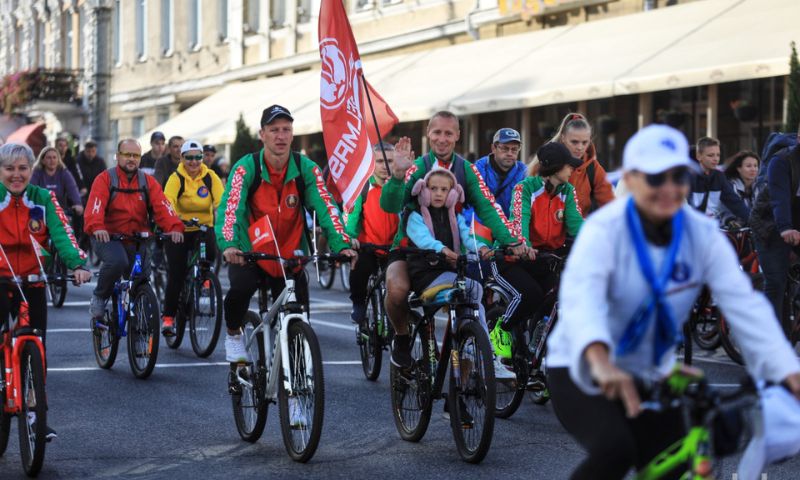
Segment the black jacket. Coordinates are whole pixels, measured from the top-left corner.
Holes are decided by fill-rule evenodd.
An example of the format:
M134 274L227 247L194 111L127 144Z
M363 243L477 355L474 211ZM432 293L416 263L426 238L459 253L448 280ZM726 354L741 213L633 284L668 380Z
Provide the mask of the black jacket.
M90 191L95 178L107 169L106 161L101 156L96 156L93 160L89 160L83 151L81 151L76 159L77 169L84 185Z
M689 200L690 205L707 215L717 217L720 212L720 205L723 205L738 218L746 222L751 213L744 202L735 192L722 171L713 170L708 174L701 173L694 175Z

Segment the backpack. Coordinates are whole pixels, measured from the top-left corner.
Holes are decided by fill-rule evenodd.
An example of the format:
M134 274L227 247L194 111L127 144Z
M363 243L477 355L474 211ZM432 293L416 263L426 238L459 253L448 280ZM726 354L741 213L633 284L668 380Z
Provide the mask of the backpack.
M758 239L766 243L772 237L778 233L775 225L775 221L771 203L770 193L767 179L765 174L763 180L763 187L758 195L752 208L748 222L752 230ZM791 171L791 184L792 192L797 192L800 187L800 158L795 159L789 159ZM793 150L785 149L780 151L779 155L790 155Z
M107 170L110 178L110 196L106 206L106 211L110 204L116 197L118 192L129 194L136 193L142 193L146 205L148 217L148 222L151 226L154 222L154 215L149 195L149 189L147 180L147 176L141 169L137 170L137 176L139 188L135 189L119 188L119 178L117 172L117 167L112 167Z
M208 173L201 179L208 190L212 201L213 206L214 199L212 185L212 179L209 171ZM176 171L176 174L179 180L180 186L177 195L176 200L181 197L185 190L185 177Z
M797 133L791 133L771 132L767 139L761 153L761 164L759 170L757 181L759 183L766 183L768 166L771 160L783 150L797 145Z
M455 176L458 183L465 191L467 190L466 181L466 163L465 159L458 155L453 154L455 157L451 171ZM426 173L430 171L433 164L433 154L432 152L424 156L424 161Z

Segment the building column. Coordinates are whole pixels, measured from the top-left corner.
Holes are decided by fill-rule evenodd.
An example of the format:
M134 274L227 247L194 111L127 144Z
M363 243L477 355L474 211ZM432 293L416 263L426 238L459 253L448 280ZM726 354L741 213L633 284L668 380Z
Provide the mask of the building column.
M244 63L243 31L244 13L244 4L243 0L229 0L228 7L228 23L227 27L228 35L229 63L229 67L233 70L241 67Z
M298 24L297 8L298 10L297 0L281 0L286 2L286 25L290 28L290 33L286 40L286 56L289 57L297 53Z
M717 138L718 122L718 84L713 84L708 86L708 102L706 112L707 125L706 136L713 138Z
M111 29L112 9L103 2L97 2L96 6L87 11L87 23L89 30L92 35L90 43L92 47L92 56L86 58L87 70L84 77L89 81L83 95L88 96L89 117L89 131L92 138L98 145L98 154L108 159L109 153L114 151L109 130L110 118L110 108L111 54L112 38Z
M10 15L4 14L0 16L0 37L0 74L5 75L9 73L9 45L13 40L13 28L10 21Z
M269 61L271 57L271 49L272 11L272 3L275 2L286 1L284 0L266 0L260 3L260 7L263 9L259 17L259 35L263 35L263 41L261 42L260 59L263 63Z
M467 153L474 153L479 159L481 155L480 150L479 115L477 114L472 114L467 117L466 128L467 137L464 143L467 147Z
M651 123L653 114L653 97L652 93L648 92L639 94L638 101L637 130L640 130Z
M530 134L532 127L532 108L523 108L521 112L521 123L520 127L521 145L520 160L527 164L528 159L531 154L531 134Z

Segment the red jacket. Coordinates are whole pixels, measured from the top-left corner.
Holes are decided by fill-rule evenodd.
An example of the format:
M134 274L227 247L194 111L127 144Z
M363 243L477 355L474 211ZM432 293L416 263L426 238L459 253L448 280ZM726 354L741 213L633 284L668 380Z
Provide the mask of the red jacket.
M615 198L612 186L607 179L606 172L597 160L595 146L591 144L584 155L582 165L574 170L569 179L569 183L573 185L578 201L578 205L584 218L591 213L592 195L596 201L598 208L614 200ZM594 173L593 184L588 177L588 169L591 164L594 164Z
M370 243L380 245L391 245L397 232L400 218L398 214L385 212L380 206L380 199L382 187L372 182L364 200L360 195L356 200L353 211L346 215L346 232L352 237L357 237L360 243Z
M142 193L127 193L118 191L113 201L109 205L110 193L110 178L107 170L96 177L92 186L85 210L85 231L91 234L99 230L105 230L112 234L130 234L150 231L147 208ZM151 175L146 175L148 192L155 222L164 232L183 231L184 225L164 195L160 184ZM134 175L129 181L126 173L116 166L120 189L139 189L138 175Z

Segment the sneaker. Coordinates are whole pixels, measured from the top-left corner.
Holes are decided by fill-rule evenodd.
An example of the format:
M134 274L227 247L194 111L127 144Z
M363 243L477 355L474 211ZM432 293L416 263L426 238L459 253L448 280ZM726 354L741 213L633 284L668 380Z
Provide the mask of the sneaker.
M500 381L505 380L511 380L516 379L516 374L503 364L499 356L494 356L494 363L495 379Z
M90 302L90 306L89 311L90 315L94 318L100 318L104 317L105 313L106 300L93 295Z
M225 343L226 357L226 361L233 363L246 363L250 361L243 334L235 335L226 334Z
M175 337L176 333L174 316L162 316L162 326L161 333L166 337Z
M294 430L306 430L308 422L305 413L302 408L300 400L296 397L290 397L288 400L289 418L290 428Z
M352 323L361 326L365 323L366 318L367 308L366 304L358 304L354 303L353 308L351 314L351 319Z
M392 364L401 369L409 369L413 367L414 361L413 357L411 355L411 340L410 335L397 335L393 338L391 355L390 359Z
M502 321L502 317L498 319L498 320L490 334L490 337L495 355L502 358L508 359L512 359L512 335L501 327Z
M45 437L47 442L51 442L52 440L57 438L57 434L55 430L48 426L46 428L46 437Z

